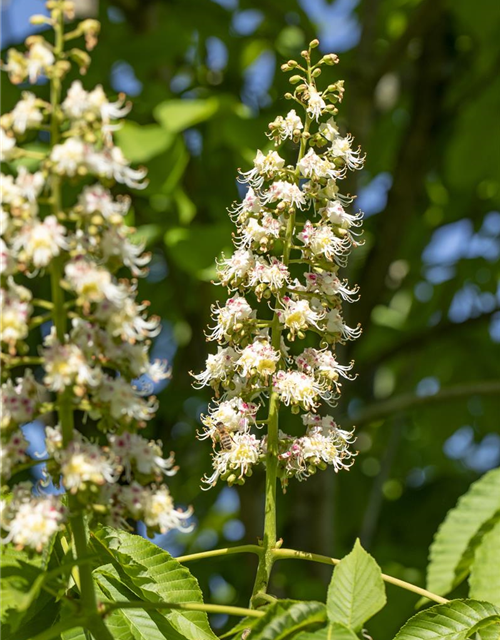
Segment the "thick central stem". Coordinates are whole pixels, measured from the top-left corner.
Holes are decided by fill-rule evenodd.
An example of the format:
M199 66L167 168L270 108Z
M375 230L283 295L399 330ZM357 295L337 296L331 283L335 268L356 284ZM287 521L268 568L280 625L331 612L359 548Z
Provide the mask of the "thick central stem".
M252 606L259 606L262 596L266 594L275 557L274 556L277 540L277 528L276 521L277 501L276 503L279 441L279 398L271 379L270 386L269 412L267 422L268 427L267 440L266 471L264 531L262 542L262 552L260 556L251 600ZM289 265L295 227L295 212L293 209L289 215L285 236L283 250L283 262L285 266ZM276 311L273 316L271 327L271 344L276 351L281 352L281 342L283 329ZM298 154L297 163L304 157L307 144L307 139L311 120L306 113L306 120ZM298 183L299 177L298 172L296 178Z
M87 564L80 564L78 568L80 593L82 610L88 617L87 626L97 640L112 640L112 636L99 616L96 596L91 567ZM64 293L60 285L62 274L62 259L58 257L51 262L51 290L53 306L53 320L58 339L63 345L67 328L67 312L64 306ZM68 503L75 558L79 560L88 555L84 516L82 506L75 495L68 495ZM73 440L74 422L73 393L69 387L57 397L57 410L64 448ZM51 138L50 143L51 147L59 143L60 135L60 126L59 115L61 96L61 80L55 64L50 83L51 111L51 122L50 126ZM54 55L57 62L63 58L64 36L62 1L53 13L55 37ZM53 173L50 178L52 214L59 218L62 209L61 178Z

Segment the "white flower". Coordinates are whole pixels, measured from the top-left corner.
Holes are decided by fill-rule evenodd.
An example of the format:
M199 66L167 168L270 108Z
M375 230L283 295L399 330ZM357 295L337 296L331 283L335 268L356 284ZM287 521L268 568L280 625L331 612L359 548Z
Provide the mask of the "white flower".
M110 458L99 445L77 439L72 441L56 453L56 458L60 465L63 484L66 489L72 493L76 493L80 490L84 490L86 484L102 485L106 483L115 483L120 475L120 468L116 466Z
M264 257L258 257L249 275L248 283L251 288L260 286L268 287L274 293L279 291L288 283L290 276L288 268L280 261L276 258L272 256L269 264Z
M147 187L147 182L143 181L147 173L145 169L132 169L119 147L113 146L102 151L98 151L92 148L87 155L86 160L86 164L90 172L101 177L114 178L118 183L122 183L130 188L139 189L143 189Z
M280 460L284 461L285 471L288 476L295 476L299 480L303 480L310 476L317 468L324 469L328 465L332 465L336 473L341 469L348 469L352 464L352 459L355 454L349 450L349 446L354 440L352 433L339 429L331 417L322 418L311 414L306 414L302 417L305 425L309 425L306 435L296 439L283 439L283 443L287 445L285 450L279 456Z
M25 424L34 418L44 392L44 387L35 381L32 371L27 368L22 377L17 378L14 383L10 377L1 387L2 421L2 425L8 425L12 422L19 425Z
M133 419L141 422L152 418L158 407L158 403L155 397L151 397L147 400L140 396L136 389L128 381L121 377L111 378L106 376L103 381L100 387L96 390L95 395L101 401L107 404L110 415L117 420L125 418L129 421Z
M326 318L326 330L332 334L339 334L342 340L356 340L361 334L362 330L360 324L355 328L351 328L344 323L340 310L336 308L328 311Z
M37 268L44 267L48 265L52 258L60 254L61 249L67 250L69 248L65 235L66 231L65 227L60 224L55 215L50 215L41 222L37 220L31 221L22 228L19 233L14 239L12 243L12 248L16 251L21 251L19 257Z
M236 221L244 218L249 214L259 213L262 206L259 195L252 187L248 187L244 200L239 204L233 204L233 207L228 209L228 211L232 219Z
M77 80L73 81L67 92L66 97L61 106L65 115L70 118L77 120L84 117L89 107L88 102L88 92L84 90L81 81Z
M270 242L274 238L279 238L282 225L280 221L275 218L269 213L265 213L261 218L260 223L254 218L250 218L245 226L241 229L239 245L242 248L257 244L262 251L266 250Z
M11 113L9 119L12 123L11 125L14 132L20 134L24 134L27 129L36 127L43 122L43 115L38 105L38 99L32 92L23 92L22 99L18 101Z
M311 85L308 87L309 95L307 110L308 114L317 121L322 114L326 106L326 104L321 94L316 90L314 86Z
M45 340L45 346L43 350L44 364L46 374L44 380L48 387L53 391L60 392L73 385L77 385L80 387L96 387L100 382L102 373L99 367L91 367L84 354L80 348L73 344L60 344L56 337L54 327L51 333Z
M90 216L97 213L101 214L103 218L113 225L121 225L123 221L123 217L127 214L130 206L130 199L125 197L120 200L114 201L110 191L97 183L93 185L85 187L79 196L78 201L78 205L81 209L84 215Z
M339 173L336 169L335 166L326 159L316 154L314 150L311 147L307 153L297 165L301 173L304 177L316 179L338 177Z
M14 489L11 502L2 508L2 528L9 532L2 542L11 542L20 548L29 547L39 552L47 545L54 534L59 531L65 520L65 510L57 496L33 497L26 485L31 483L20 483Z
M262 200L266 203L271 203L279 201L286 203L290 206L297 207L301 209L306 205L306 197L303 191L296 184L279 180L272 183L269 188L264 194Z
M89 120L93 116L101 119L103 123L108 124L110 120L122 118L129 113L131 105L124 105L124 99L122 96L117 102L109 102L105 94L101 85L96 86L90 93L84 90L81 82L77 80L72 83L62 104L63 112L70 118L76 120L88 118Z
M351 144L353 140L351 135L344 137L337 137L335 138L331 147L328 151L329 155L337 159L338 158L342 159L350 170L357 170L363 168L365 157L361 155L361 151L359 147L356 151L352 151Z
M338 127L333 117L325 123L321 123L319 126L319 131L326 140L333 142L335 138L339 135Z
M244 279L255 264L255 257L251 250L243 248L235 251L235 253L229 258L224 258L219 262L217 262L217 272L220 280L223 285L228 285L232 283L236 283Z
M136 276L144 275L146 272L144 268L150 261L150 254L144 254L144 244L133 244L127 237L128 227L112 227L105 230L101 239L100 245L103 255L106 260L116 258L131 270L132 274Z
M36 41L30 48L27 55L26 66L27 73L30 83L36 83L40 75L47 75L47 70L51 68L55 61L55 58L51 49L45 42Z
M106 269L95 264L83 258L79 258L67 263L65 267L65 279L84 304L99 302L105 299L113 303L118 305L123 302L128 294L121 287L114 283L111 273Z
M16 49L10 48L7 53L7 62L3 66L4 71L8 72L10 81L14 84L19 84L26 78L27 70L26 57L21 52Z
M351 289L347 285L347 281L341 282L339 278L332 272L323 271L319 273L310 272L305 274L306 286L306 290L312 292L318 292L330 297L340 295L342 299L350 303L356 302L358 298L353 296L358 295L359 289L357 285Z
M24 166L19 167L17 176L15 182L23 198L27 199L31 203L35 203L43 188L45 183L45 177L41 172L29 173Z
M317 405L318 397L327 397L324 386L319 383L311 376L299 371L285 371L281 370L276 373L273 380L273 385L281 401L286 405L300 405L306 410L314 410Z
M88 150L85 144L80 138L74 137L70 137L61 144L55 145L52 149L50 159L54 165L55 172L71 177L75 176L85 164L88 154Z
M143 487L134 482L131 486L120 487L119 499L126 507L133 518L143 520L147 527L164 534L171 530L176 529L186 532L190 531L193 527L185 522L191 517L193 512L191 508L184 511L174 508L173 500L168 489L165 485L148 487Z
M230 377L235 368L235 364L239 354L231 347L222 348L218 347L217 353L208 355L205 365L205 370L200 373L193 376L197 382L193 385L197 388L201 388L214 382L226 382Z
M62 430L59 424L54 427L48 426L45 429L45 453L48 455L53 457L63 446L63 441ZM37 455L43 455L42 453Z
M299 369L311 375L316 375L328 382L333 383L339 392L341 386L337 383L339 376L349 380L354 380L354 376L350 376L348 372L353 368L354 363L353 361L348 365L340 365L336 360L334 354L327 349L318 350L313 348L306 348L301 355L295 357L296 364Z
M329 226L322 224L314 225L309 221L305 222L302 232L297 235L298 239L303 242L312 255L323 257L329 261L335 260L341 266L345 266L347 260L345 255L349 253L351 246L351 240L347 235L342 238L337 237Z
M132 468L142 475L149 476L153 475L161 478L162 474L169 476L175 475L177 469L174 465L174 459L173 454L165 460L162 455L162 443L148 440L137 434L130 433L126 431L118 435L110 435L108 439L112 447L113 452L118 458L125 471L128 481L132 476Z
M265 379L276 371L276 366L280 359L280 354L271 345L267 339L256 339L254 342L244 348L237 362L237 366L243 376L250 377L254 375L259 375Z
M325 219L329 220L333 224L338 225L345 229L348 229L352 226L357 227L361 226L363 214L360 212L354 215L347 213L339 200L335 200L328 202L327 206L319 210L319 213L323 215Z
M224 339L229 340L232 334L239 331L246 324L251 321L256 317L256 313L250 306L244 297L238 296L234 296L226 301L225 306L221 308L217 307L213 307L212 311L217 323L208 336L209 340L216 340L220 341Z
M4 162L9 161L12 157L14 149L16 145L16 139L11 135L7 133L3 127L0 127L0 162Z
M106 329L111 335L133 343L137 341L157 336L161 332L160 317L152 317L148 319L142 316L142 312L149 306L145 303L140 305L136 304L134 300L126 296L119 303L115 303L107 299L99 303L95 311L95 317L106 325ZM119 287L125 292L130 294L126 287L120 284Z
M97 85L94 90L88 94L88 102L90 107L94 112L99 115L103 123L107 124L112 120L123 118L131 111L131 104L124 104L125 98L123 94L121 94L118 100L114 102L109 101L101 85Z
M215 405L215 407L209 407L209 416L202 415L201 420L206 429L202 434L198 434L199 439L205 439L209 437L216 441L217 436L217 431L220 425L230 432L247 432L251 425L255 423L255 417L260 405L250 402L246 402L239 397L235 397L230 400L223 401Z
M23 286L16 285L11 276L7 280L8 290L0 289L0 303L2 310L0 317L0 338L2 342L9 344L14 348L17 341L27 338L28 332L28 322L33 309L30 303L32 296L31 292Z
M278 116L273 122L269 124L270 132L266 134L270 139L275 139L276 145L287 139L292 139L296 133L303 129L303 124L300 118L293 109L288 112L287 117Z
M230 475L234 475L234 480L241 480L243 477L251 472L253 466L258 463L261 455L260 444L259 440L252 434L248 433L235 433L232 437L232 446L230 450L222 449L213 455L213 465L214 471L212 475L203 477L203 481L210 486L214 486L221 475L225 480Z
M283 309L278 309L277 313L280 320L289 330L292 338L297 333L306 329L311 326L321 330L321 327L318 323L326 316L324 312L318 313L311 308L308 300L302 299L295 300L285 296L282 300Z
M240 172L242 177L240 179L241 182L248 182L253 188L260 188L264 182L265 179L271 179L284 168L285 162L276 151L270 151L265 155L258 149L254 162L254 167L252 170L245 172Z
M19 429L12 433L7 441L3 441L0 451L0 463L1 475L4 482L10 479L13 470L18 465L26 462L28 458L26 451L28 444L21 430Z

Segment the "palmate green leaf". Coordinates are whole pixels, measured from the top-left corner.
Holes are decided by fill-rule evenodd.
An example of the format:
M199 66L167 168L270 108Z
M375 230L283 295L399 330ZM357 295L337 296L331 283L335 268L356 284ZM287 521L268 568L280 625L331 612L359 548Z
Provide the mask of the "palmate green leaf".
M500 521L498 521L492 529L484 535L475 553L474 560L469 578L470 592L470 596L475 599L488 601L500 607Z
M43 557L39 554L33 554L29 555L26 551L16 549L12 544L2 545L0 557L0 582L2 593L0 604L1 618L3 622L6 612L10 609L18 609L23 606L25 597L28 593L32 584L42 572L43 562Z
M357 632L361 630L364 623L385 606L386 600L385 587L381 575L381 571L375 560L362 547L357 539L353 551L340 561L336 567L328 590L327 603L329 621L343 624Z
M302 602L283 600L270 606L263 617L258 619L257 623L253 627L248 637L248 640L283 640L301 630L313 625L317 625L325 622L327 617L325 604L318 602Z
M303 632L294 637L294 640L358 640L358 636L346 626L339 623L331 623L326 627L310 632L309 631Z
M170 622L164 612L154 611L148 611L139 608L114 610L106 619L106 624L116 640L181 640L185 637L178 632ZM135 593L117 579L107 573L104 566L101 572L100 568L94 573L95 579L102 596L113 601L136 601L137 597Z
M166 130L172 133L177 133L211 118L219 110L219 100L215 97L211 97L205 100L201 99L193 100L169 100L161 103L156 106L153 112L156 119Z
M197 581L186 568L181 565L165 551L140 536L103 527L97 534L97 539L106 549L120 575L126 577L132 590L137 593L139 598L154 602L191 603L195 602L202 603L203 597ZM215 640L216 637L210 628L207 616L204 612L179 610L172 610L162 613L176 631L189 640Z
M412 617L397 634L394 640L465 640L480 631L481 640L498 640L500 632L500 610L490 603L473 600L453 600L446 604L434 606Z
M430 557L427 576L427 589L434 593L444 595L453 589L467 576L474 556L474 552L480 542L483 535L494 526L495 522L500 518L500 468L487 473L472 485L467 493L460 498L456 506L450 510L437 532L430 549Z

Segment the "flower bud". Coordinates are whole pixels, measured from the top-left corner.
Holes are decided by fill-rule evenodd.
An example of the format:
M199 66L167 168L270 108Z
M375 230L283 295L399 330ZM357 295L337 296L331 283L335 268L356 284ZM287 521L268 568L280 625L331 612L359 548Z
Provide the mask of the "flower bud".
M313 39L309 44L310 49L318 47L319 45L320 44L318 39Z
M39 25L50 24L50 19L46 16L41 14L37 14L30 17L30 23L34 25Z
M300 75L296 75L289 78L289 82L292 84L296 84L302 81L303 79Z
M320 76L322 72L320 68L315 68L312 74L312 77L316 78L316 77Z

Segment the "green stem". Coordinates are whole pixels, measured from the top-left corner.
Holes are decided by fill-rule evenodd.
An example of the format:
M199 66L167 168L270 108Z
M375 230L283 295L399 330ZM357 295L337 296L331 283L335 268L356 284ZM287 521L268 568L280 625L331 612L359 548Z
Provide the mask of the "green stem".
M243 553L247 552L261 555L262 551L262 547L255 545L241 545L239 546L213 550L177 557L176 560L180 563L184 563L206 558Z
M274 550L277 544L276 509L279 438L279 397L277 392L273 387L271 378L270 387L267 440L264 531L262 542L262 552L260 556L251 601L253 607L264 602L274 561ZM296 218L295 212L293 209L289 216L285 235L283 251L283 264L288 267L293 240ZM277 313L275 311L271 325L271 342L274 349L281 353L281 339L283 330ZM312 120L306 112L306 119L297 160L297 164L301 161L305 154L307 146L307 136ZM308 65L308 78L310 84L312 80L309 62ZM296 169L295 178L298 184L299 178L299 168Z
M137 609L152 610L173 609L193 611L200 611L208 613L219 613L244 617L262 617L264 612L254 610L240 607L200 603L175 603L142 601L116 601L118 602L103 603L105 614L106 615L115 610L124 609Z
M289 549L274 549L273 554L275 560L282 559L293 559L304 560L321 563L322 564L337 565L341 560L318 554ZM382 579L386 582L394 585L429 599L440 604L446 604L449 600L420 587L386 574L382 574Z
M111 634L98 614L97 601L91 566L83 563L78 569L82 610L88 615L87 624L88 628L98 640L112 640ZM62 259L58 257L51 262L51 287L54 324L59 341L64 344L67 325L67 312L65 305L64 292L60 285L62 277ZM68 501L75 558L80 560L88 555L84 516L81 505L75 495L68 495ZM58 396L57 407L64 448L73 440L74 422L73 391L69 388ZM61 99L61 78L54 75L50 82L51 116L50 128L51 136L51 147L57 144L60 138L59 106ZM53 10L55 35L54 54L57 62L63 57L64 39L64 31L62 2L59 2L58 7ZM61 178L55 174L51 174L51 207L53 215L57 217L62 209Z
M31 640L50 640L59 639L62 633L78 627L81 627L86 624L86 619L77 617L75 616L69 620L65 619L56 624L35 636L33 636Z

